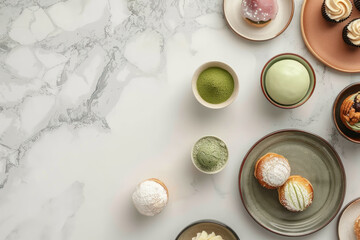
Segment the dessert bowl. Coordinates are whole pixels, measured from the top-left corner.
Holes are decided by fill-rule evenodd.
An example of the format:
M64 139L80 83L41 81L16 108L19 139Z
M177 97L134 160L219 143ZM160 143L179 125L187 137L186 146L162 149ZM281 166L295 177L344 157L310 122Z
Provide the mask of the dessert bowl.
M197 141L193 146L191 152L191 158L192 162L196 169L203 173L208 174L214 174L218 173L224 169L227 166L229 157L229 152L225 142L221 139L219 137L213 136L205 136L197 140ZM213 171L207 171L196 164L196 161L194 155L194 151L196 144L201 140L206 138L213 138L217 140L218 140L224 144L227 152L227 158L224 164L219 168Z
M333 106L333 110L332 114L334 123L337 129L342 136L348 140L352 142L360 144L360 133L354 132L347 128L341 120L340 115L340 109L343 102L347 97L359 91L360 91L360 83L353 83L345 88L339 93L334 102Z
M200 232L205 231L208 233L212 233L213 231L216 235L220 235L223 239L228 240L240 240L240 239L234 231L228 226L218 221L214 220L200 220L193 223L192 223L186 227L180 232L176 238L176 240L190 240L194 237Z
M290 53L284 53L275 56L268 61L265 65L261 73L260 82L263 94L266 97L268 101L279 108L288 109L296 108L304 104L311 96L315 88L316 84L316 78L314 69L312 67L309 62L302 57L296 54ZM294 60L302 64L306 69L309 75L310 79L310 85L304 97L298 102L294 104L290 105L284 105L274 101L268 93L266 89L265 83L266 77L267 72L272 65L281 60Z
M236 98L238 94L239 90L239 85L238 78L234 70L228 65L222 62L216 61L212 61L203 64L194 72L192 80L192 90L195 97L199 103L206 107L213 109L220 109L226 107L232 103ZM234 83L234 88L232 93L230 97L225 101L217 104L213 104L206 101L201 97L198 91L197 86L197 82L200 75L206 69L214 67L215 67L223 69L227 71L232 76Z
M224 0L223 7L225 18L229 26L234 33L246 39L253 41L264 41L272 39L278 36L285 31L291 22L293 17L294 11L294 0L277 0L278 4L278 11L277 15L267 26L260 28L255 27L248 24L245 19L241 16L240 12L242 0Z

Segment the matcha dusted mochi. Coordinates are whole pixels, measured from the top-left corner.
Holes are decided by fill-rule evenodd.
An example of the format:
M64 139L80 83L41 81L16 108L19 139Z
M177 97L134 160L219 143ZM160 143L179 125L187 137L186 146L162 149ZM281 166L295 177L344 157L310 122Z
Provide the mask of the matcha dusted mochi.
M306 95L310 86L310 77L308 72L306 68L299 62L295 60L286 59L277 62L272 65L268 70L265 77L265 87L268 94L274 101L280 104L285 105L292 105L297 103L301 101Z

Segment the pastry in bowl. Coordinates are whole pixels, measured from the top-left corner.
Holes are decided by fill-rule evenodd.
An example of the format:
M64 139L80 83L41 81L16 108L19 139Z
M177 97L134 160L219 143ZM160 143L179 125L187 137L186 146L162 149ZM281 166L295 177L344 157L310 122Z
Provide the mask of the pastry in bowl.
M266 188L271 189L275 189L279 187L285 183L290 175L291 169L288 160L284 156L274 153L268 153L263 156L256 162L254 174L255 178L259 181L260 185Z
M310 182L305 178L298 175L294 175L289 177L285 184L278 188L279 202L288 210L294 212L298 212L303 211L312 204L314 194L313 192L313 188Z
M354 226L354 232L357 240L360 240L360 217L359 215L355 221Z
M347 128L355 132L360 133L360 91L347 97L343 102L340 108L340 118L341 120Z

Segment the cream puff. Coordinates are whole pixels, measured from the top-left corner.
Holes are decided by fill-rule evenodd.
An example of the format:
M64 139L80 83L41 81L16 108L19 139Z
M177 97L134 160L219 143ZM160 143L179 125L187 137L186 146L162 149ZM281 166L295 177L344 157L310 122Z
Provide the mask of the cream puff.
M278 194L280 203L288 210L294 212L298 212L303 211L312 204L313 199L314 195L313 188L311 184L307 179L302 177L298 175L294 175L289 177L285 184L278 188Z
M287 180L289 178L291 169L288 160L284 156L274 153L268 153L263 156L256 162L254 174L255 178L259 181L260 185L266 188L271 189L275 189L283 185Z
M354 226L354 232L357 240L360 240L360 217L359 215L355 221Z

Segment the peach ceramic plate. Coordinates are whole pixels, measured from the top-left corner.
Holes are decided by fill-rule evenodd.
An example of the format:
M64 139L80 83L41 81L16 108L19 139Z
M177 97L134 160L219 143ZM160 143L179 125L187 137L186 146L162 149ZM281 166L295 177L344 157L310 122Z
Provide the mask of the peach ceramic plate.
M360 17L360 11L354 7L350 18L341 23L332 23L327 21L322 17L321 10L323 0L304 0L301 15L301 28L303 39L310 52L323 63L332 68L344 72L360 72L360 48L347 45L342 38L342 29L352 20Z
M260 28L252 26L245 21L242 17L240 13L241 6L242 0L224 0L223 7L225 18L230 28L238 35L246 39L254 41L263 41L272 39L278 36L283 32L284 32L289 25L292 19L294 11L294 0L277 0L278 6L279 7L277 15L269 24L265 26Z

